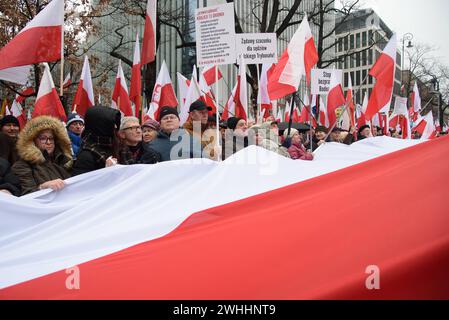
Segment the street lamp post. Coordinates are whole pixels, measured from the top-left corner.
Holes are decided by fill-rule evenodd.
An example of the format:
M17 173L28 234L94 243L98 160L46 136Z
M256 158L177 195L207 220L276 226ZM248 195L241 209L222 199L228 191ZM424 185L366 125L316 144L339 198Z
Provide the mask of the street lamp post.
M413 46L412 41L414 37L412 33L407 33L403 35L402 42L402 49L401 68L401 84L404 85L403 77L404 75L404 69L405 51L405 42L408 41L407 49L408 48L412 48ZM410 78L410 75L409 76Z

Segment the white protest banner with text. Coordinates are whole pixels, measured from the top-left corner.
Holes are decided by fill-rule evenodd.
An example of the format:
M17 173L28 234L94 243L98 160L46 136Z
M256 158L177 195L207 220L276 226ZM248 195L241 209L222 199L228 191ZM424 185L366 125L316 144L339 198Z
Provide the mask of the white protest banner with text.
M311 93L315 95L327 95L330 89L330 84L332 73L337 72L337 79L342 79L342 70L334 69L311 69Z
M244 60L246 64L268 64L277 62L277 39L275 33L245 33L241 34L236 34L236 45L237 59L239 60L242 55Z
M196 9L195 14L195 20L197 51L197 63L198 67L214 65L232 64L236 62L235 37L234 3L227 3L225 4Z

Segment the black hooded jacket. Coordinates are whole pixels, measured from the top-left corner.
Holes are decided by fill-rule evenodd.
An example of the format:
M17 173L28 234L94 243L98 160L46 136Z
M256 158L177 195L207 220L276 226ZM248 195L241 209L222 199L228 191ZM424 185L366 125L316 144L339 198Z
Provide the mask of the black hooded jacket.
M106 161L110 156L117 157L117 153L115 144L116 142L115 136L116 130L120 127L121 115L119 111L108 107L96 106L87 110L85 117L85 129L82 135L82 145L76 161L73 167L72 174L73 176L85 173L104 168Z

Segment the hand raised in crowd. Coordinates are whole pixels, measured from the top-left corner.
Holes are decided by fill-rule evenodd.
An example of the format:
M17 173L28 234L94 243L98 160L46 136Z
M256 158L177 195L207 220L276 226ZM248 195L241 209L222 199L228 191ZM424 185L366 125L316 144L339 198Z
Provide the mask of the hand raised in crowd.
M62 190L65 186L65 182L61 179L57 179L49 181L48 181L40 185L39 188L40 190L47 189L51 189L55 191Z
M320 146L324 144L326 142L324 140L320 140L317 144L319 145L317 146Z

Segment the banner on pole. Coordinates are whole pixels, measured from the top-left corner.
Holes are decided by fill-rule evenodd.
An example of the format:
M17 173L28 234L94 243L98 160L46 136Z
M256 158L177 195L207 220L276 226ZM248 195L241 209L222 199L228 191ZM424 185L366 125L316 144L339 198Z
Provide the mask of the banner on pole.
M266 63L268 64L277 62L277 38L275 33L245 33L241 34L236 34L236 46L237 58L239 61L243 54L243 58L246 64L262 64Z
M197 66L202 67L212 65L232 64L236 62L235 37L235 30L234 7L234 3L228 3L219 5L196 9L195 14L196 41L197 45Z
M330 84L332 73L337 73L337 79L342 79L342 70L334 69L311 69L311 93L314 95L327 95L330 89Z

